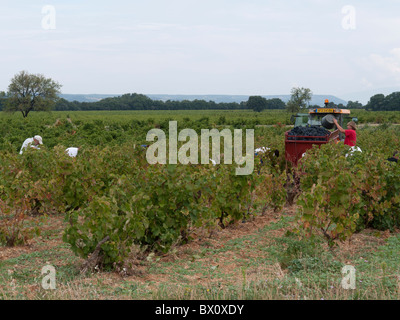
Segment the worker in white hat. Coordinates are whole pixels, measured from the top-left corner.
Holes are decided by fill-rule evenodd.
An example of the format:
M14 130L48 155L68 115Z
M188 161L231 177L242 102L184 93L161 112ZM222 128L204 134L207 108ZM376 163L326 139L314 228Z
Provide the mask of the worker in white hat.
M29 146L36 149L40 149L38 146L43 144L42 139L42 137L38 135L36 135L32 138L28 138L24 141L20 151L20 154L22 154L25 149Z

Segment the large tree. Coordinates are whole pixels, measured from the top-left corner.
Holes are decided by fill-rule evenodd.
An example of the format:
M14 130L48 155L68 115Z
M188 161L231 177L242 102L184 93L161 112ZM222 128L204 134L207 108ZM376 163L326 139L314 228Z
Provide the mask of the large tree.
M267 108L267 99L263 98L265 97L257 96L250 96L247 102L247 108L250 109L251 109L257 112L261 112L263 110Z
M384 109L385 103L385 95L383 94L374 94L376 95L372 96L366 106L366 109L374 111L379 111Z
M293 87L291 91L291 96L290 100L286 103L286 108L288 112L297 113L301 109L306 108L311 100L312 96L312 93L310 89L306 88Z
M8 90L5 111L15 112L16 111L21 112L24 118L27 117L30 111L48 111L52 109L59 98L59 96L61 85L57 82L40 74L30 74L24 70L12 77Z

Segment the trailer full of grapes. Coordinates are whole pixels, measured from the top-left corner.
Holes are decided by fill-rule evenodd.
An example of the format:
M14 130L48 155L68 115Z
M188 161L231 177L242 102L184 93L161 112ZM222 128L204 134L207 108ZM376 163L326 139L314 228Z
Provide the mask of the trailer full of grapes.
M294 166L297 166L298 162L302 157L306 151L316 145L319 146L327 143L333 141L339 141L339 130L332 132L322 127L314 126L310 126L308 127L297 127L285 133L285 154L286 160L290 161Z
M308 114L298 114L295 124L295 126L292 130L285 132L285 154L286 160L291 162L295 166L297 166L299 160L302 158L306 151L314 146L320 146L327 143L332 142L336 143L344 139L343 134L342 135L336 127L334 131L327 130L330 129L334 129L333 117L338 121L339 125L343 126L343 122L350 116L350 110L344 109L340 109L336 107L328 108L329 101L325 99L325 108L320 108L310 109Z

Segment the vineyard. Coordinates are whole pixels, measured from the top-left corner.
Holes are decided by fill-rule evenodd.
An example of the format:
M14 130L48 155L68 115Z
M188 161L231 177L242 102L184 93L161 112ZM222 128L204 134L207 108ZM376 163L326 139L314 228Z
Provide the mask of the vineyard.
M351 154L344 144L326 144L308 151L296 169L285 160L284 133L290 129L290 115L283 111L254 112L248 111L73 112L33 113L26 120L16 115L0 114L0 299L9 299L316 299L398 299L400 295L400 234L400 166L387 160L400 146L400 113L355 111L352 116L358 117L357 145L362 151ZM200 133L201 129L255 129L255 148L269 147L268 151L256 154L253 175L235 176L236 165L205 164L150 165L146 159L146 134L150 129L159 128L167 131L170 120L177 120L179 129L190 128ZM57 290L46 291L41 286L41 268L49 263L57 270ZM341 271L344 265L353 265L357 271L357 288L347 291L340 286L343 275ZM28 148L21 156L19 151L24 140L37 134L42 135L44 144L37 150ZM69 157L64 150L69 147L80 147L78 157Z

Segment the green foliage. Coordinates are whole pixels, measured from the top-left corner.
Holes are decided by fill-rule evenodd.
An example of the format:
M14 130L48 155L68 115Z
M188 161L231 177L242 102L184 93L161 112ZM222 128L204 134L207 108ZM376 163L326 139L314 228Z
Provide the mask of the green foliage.
M74 252L84 257L93 252L97 244L108 235L111 240L102 246L103 260L104 266L110 267L114 263L122 263L129 253L133 244L140 245L143 249L166 252L171 246L188 240L190 236L190 228L194 226L211 225L216 218L224 218L232 222L243 218L245 208L240 201L248 195L248 184L246 179L227 174L232 170L220 168L207 176L205 169L199 166L168 165L170 166L131 163L130 168L126 174L112 174L113 179L104 183L107 188L86 201L86 205L76 211L70 212L67 219L70 224L65 233L64 241L70 243ZM224 185L216 184L216 180L229 182ZM112 161L118 161L118 157L114 152ZM138 153L134 156L140 157Z
M360 183L360 193L363 205L360 212L362 218L359 224L359 229L370 227L380 230L389 230L393 231L396 227L400 226L400 179L399 177L400 169L397 164L386 161L382 162L371 154L366 153L357 157L352 157L352 165L362 172L362 179Z
M281 211L286 202L287 196L287 192L285 187L287 180L287 174L283 165L285 162L283 157L276 157L272 151L260 155L258 159L259 163L256 162L256 169L261 176L258 182L256 192L257 196L261 201L263 205L263 213L268 208L272 209L276 212Z
M399 167L387 161L382 161L382 158L369 151L350 153L348 147L341 144L327 144L318 148L314 148L308 151L306 156L302 159L300 169L302 192L297 202L300 207L298 216L300 227L310 236L314 236L320 232L324 235L330 245L334 245L334 240L346 240L355 232L367 227L374 227L380 229L392 229L399 224L399 192L400 182Z
M252 196L256 183L256 177L254 173L252 175L236 176L234 167L222 165L214 170L210 168L207 184L210 188L210 195L208 201L211 205L211 210L213 219L218 219L220 226L224 228L227 223L238 221L245 218L245 213L249 213L249 207L252 201Z
M103 268L111 268L123 262L129 254L133 244L138 245L144 250L166 252L174 245L190 240L191 229L196 226L214 226L218 220L221 224L233 223L244 219L249 210L252 191L255 187L255 175L245 176L236 176L234 165L207 166L197 165L148 165L146 158L146 149L140 146L134 147L130 144L121 144L118 148L108 147L94 147L85 149L74 159L65 154L65 147L61 145L49 150L44 146L39 150L29 148L21 155L14 153L0 153L0 160L2 170L0 196L4 218L1 229L2 242L12 245L24 242L30 229L23 226L23 221L27 214L38 215L55 213L64 214L69 223L63 238L77 255L87 258L104 238L110 237L101 247L101 259ZM14 213L14 205L23 200L25 204L19 213ZM10 230L9 216L15 216Z
M27 226L25 222L27 217L36 207L37 193L41 192L40 184L31 180L21 160L17 155L8 153L1 153L0 158L0 244L10 246L21 245L26 243L33 235L37 234L38 230L35 226Z
M311 236L313 229L321 231L328 241L331 246L336 239L346 240L356 230L356 222L359 217L359 205L360 201L357 192L357 180L355 176L345 170L346 164L346 159L343 154L345 151L343 145L335 145L329 144L323 145L319 148L315 148L306 155L302 165L305 175L301 177L301 188L302 192L297 202L301 208L301 216L300 220L304 229L308 231Z

